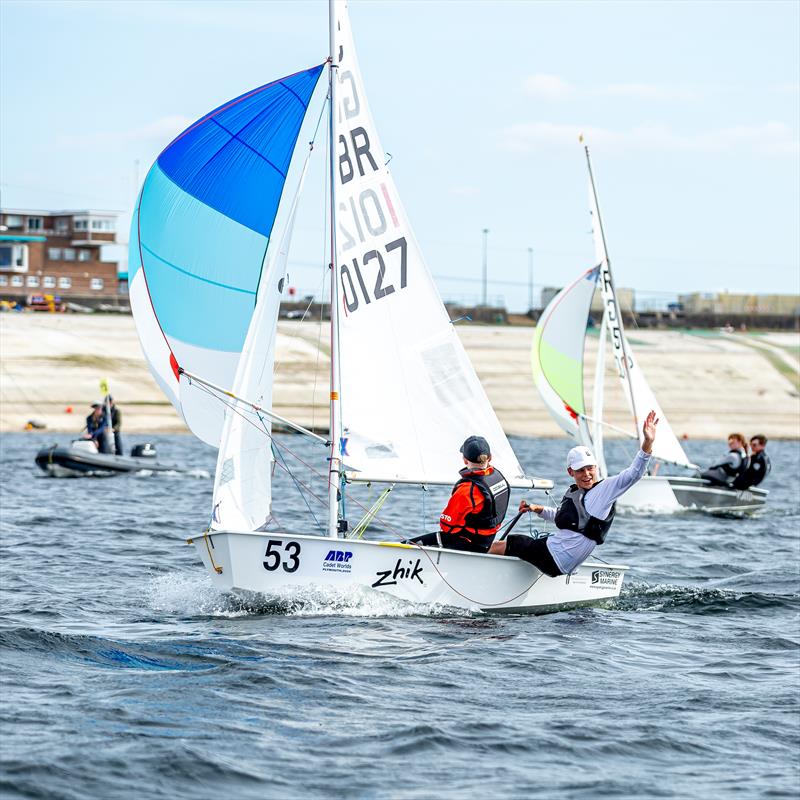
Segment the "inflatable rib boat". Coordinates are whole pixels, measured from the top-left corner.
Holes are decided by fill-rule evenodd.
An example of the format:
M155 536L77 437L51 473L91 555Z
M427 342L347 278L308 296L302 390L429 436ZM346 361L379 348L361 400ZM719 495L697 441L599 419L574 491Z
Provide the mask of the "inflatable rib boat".
M155 446L150 443L138 444L132 448L130 456L99 453L93 441L81 439L72 441L68 446L56 444L40 449L35 458L36 464L45 472L54 477L110 476L115 474L137 472L145 470L163 472L183 472L187 471L174 465L158 461Z

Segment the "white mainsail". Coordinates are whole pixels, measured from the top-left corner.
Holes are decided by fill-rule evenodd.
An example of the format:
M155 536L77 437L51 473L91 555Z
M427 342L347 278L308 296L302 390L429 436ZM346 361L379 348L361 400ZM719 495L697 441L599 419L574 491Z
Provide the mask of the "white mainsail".
M622 384L633 418L633 431L641 442L641 429L646 416L653 409L659 418L658 435L653 447L653 456L660 460L691 468L696 467L689 460L634 358L630 345L625 336L621 312L616 294L600 216L592 173L589 164L589 190L590 210L595 251L600 269L599 284L605 307L604 317L608 327L619 378ZM587 148L587 163L589 157Z
M443 305L410 226L385 160L384 153L367 101L356 56L345 2L337 2L334 33L338 63L334 139L338 146L334 199L338 217L335 262L340 295L339 328L342 429L342 456L351 477L374 480L449 483L462 464L458 448L469 435L482 435L491 445L493 462L513 485L529 485Z

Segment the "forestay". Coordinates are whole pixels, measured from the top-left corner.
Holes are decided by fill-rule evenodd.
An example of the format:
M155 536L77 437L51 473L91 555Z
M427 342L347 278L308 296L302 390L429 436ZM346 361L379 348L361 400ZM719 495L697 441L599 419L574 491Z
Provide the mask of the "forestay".
M336 261L341 300L339 321L342 427L342 458L353 476L385 481L451 482L462 464L458 449L467 435L484 435L492 448L493 462L513 483L529 485L446 312L411 229L385 161L384 152L370 112L357 60L344 1L336 5L335 50L339 63L334 138L338 147L334 194L338 218Z
M147 175L133 215L129 259L131 305L143 349L152 373L164 392L197 436L213 446L219 445L225 406L178 372L180 367L224 388L232 386L259 289L263 265L293 151L309 101L322 70L322 65L259 87L217 108L186 129L163 151Z

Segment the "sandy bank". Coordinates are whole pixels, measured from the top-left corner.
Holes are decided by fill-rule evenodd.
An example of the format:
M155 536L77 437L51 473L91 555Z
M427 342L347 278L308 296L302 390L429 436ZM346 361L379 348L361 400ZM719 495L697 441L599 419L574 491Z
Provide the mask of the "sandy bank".
M0 314L0 431L21 431L29 419L41 419L51 431L76 432L82 428L89 404L100 397L99 380L105 376L123 413L126 432L176 432L186 430L182 421L151 378L139 346L131 316L19 314ZM783 438L800 438L800 398L797 391L800 335L787 333L762 336L688 333L669 331L632 331L629 336L650 384L679 436L723 438L731 429ZM509 434L554 436L560 433L545 409L532 383L529 359L532 328L459 326L459 333L503 425ZM281 322L274 410L307 426L327 425L327 342L316 323ZM607 421L622 428L631 426L621 390L609 366L606 402ZM587 385L591 387L596 347L592 341L587 351Z

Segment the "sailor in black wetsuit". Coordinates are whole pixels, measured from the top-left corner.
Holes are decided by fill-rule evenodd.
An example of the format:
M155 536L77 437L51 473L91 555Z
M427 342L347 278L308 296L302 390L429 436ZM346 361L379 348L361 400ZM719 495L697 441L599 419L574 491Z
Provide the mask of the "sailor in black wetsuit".
M751 436L750 443L751 455L749 461L749 465L745 471L734 480L733 487L739 489L746 489L761 484L771 470L771 463L769 458L765 451L767 441L767 437L761 434Z
M723 459L702 472L700 476L715 485L731 487L746 471L749 464L746 441L743 435L739 433L731 433L728 438L729 451Z

